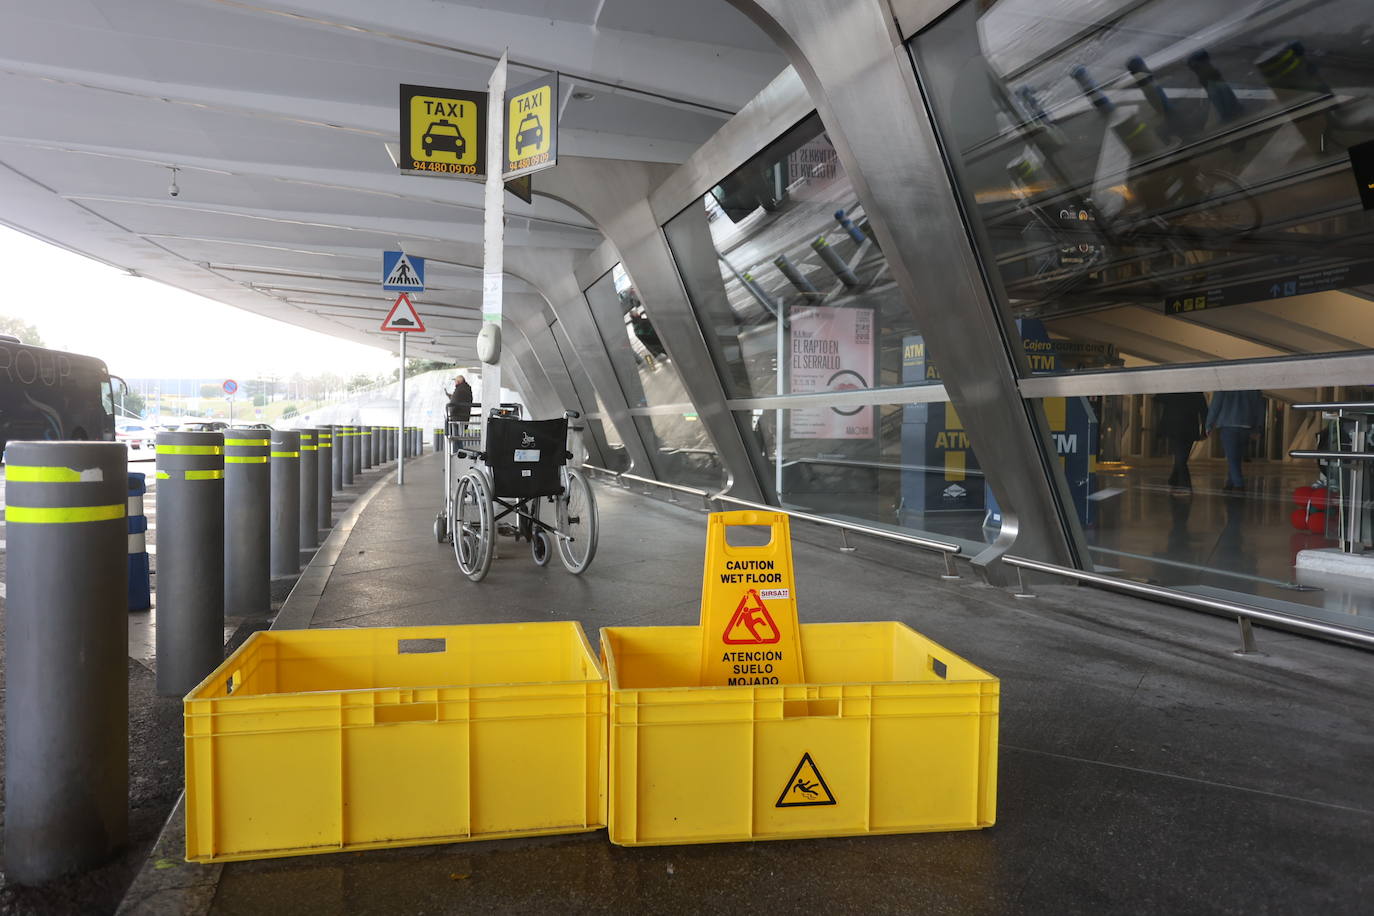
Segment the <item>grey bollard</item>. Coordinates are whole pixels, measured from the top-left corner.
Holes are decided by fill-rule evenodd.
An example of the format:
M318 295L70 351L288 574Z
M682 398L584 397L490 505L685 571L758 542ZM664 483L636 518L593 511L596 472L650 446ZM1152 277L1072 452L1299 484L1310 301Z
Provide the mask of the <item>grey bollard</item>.
M374 447L375 435L375 427L371 426L365 426L363 435L364 466L369 469L375 467L377 463Z
M271 610L269 549L270 473L269 465L270 433L262 429L231 428L224 431L225 443L225 508L224 512L225 540L224 597L226 616L266 616Z
M349 425L340 426L339 441L338 446L340 450L338 457L341 458L342 482L345 486L353 485L356 465L355 445L356 441L356 427Z
M395 431L393 427L385 427L383 439L384 445L384 454L385 460L389 463L395 460Z
M224 524L224 435L219 432L160 432L157 436L156 603L156 683L159 696L185 696L223 661L225 611L224 598L225 529Z
M355 424L352 428L351 443L351 449L353 461L354 478L361 476L365 468L362 462L363 455L362 450L363 437L362 436L362 427Z
M273 577L293 577L300 571L300 523L300 473L299 466L300 435L295 431L273 431L271 437L271 573Z
M342 438L343 427L336 424L327 428L331 437L332 488L334 493L341 492L343 485Z
M126 842L128 821L127 488L125 447L116 443L11 441L6 450L6 640L4 867L9 883L35 884L101 863Z
M432 433L432 443L433 451L437 453L443 450L443 429L434 429Z
M333 466L332 431L330 427L320 427L315 430L317 443L317 525L319 530L327 530L332 528L332 481L334 477Z
M300 438L299 477L299 546L303 549L312 549L318 547L318 484L317 480L318 466L318 450L313 429L297 430Z

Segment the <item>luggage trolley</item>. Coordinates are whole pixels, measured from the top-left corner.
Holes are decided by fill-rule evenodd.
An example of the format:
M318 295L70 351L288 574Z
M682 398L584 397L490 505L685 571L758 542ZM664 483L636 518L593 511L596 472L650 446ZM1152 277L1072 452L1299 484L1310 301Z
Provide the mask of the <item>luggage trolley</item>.
M585 476L568 462L574 455L569 449L569 420L579 416L575 411L553 420L525 420L496 410L487 421L487 448L484 452L469 446L450 448L445 511L434 523L439 541L451 540L460 570L473 581L481 581L489 570L498 533L528 541L535 564L546 565L555 549L567 570L578 575L590 566L597 547L599 521L594 495ZM473 458L475 464L463 474L455 473L453 459ZM450 441L455 447L460 440L451 435Z

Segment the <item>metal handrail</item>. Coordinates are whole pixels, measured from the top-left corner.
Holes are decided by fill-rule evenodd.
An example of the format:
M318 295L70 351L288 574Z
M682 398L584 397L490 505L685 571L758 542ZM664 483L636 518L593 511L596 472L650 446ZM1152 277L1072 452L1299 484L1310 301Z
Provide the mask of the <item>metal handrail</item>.
M945 468L941 467L891 462L882 462L857 459L813 457L803 457L783 461L784 468L802 464L810 464L841 467L856 467L892 471L938 471L944 474ZM979 469L967 469L966 473L972 476L983 476Z
M1295 458L1332 459L1374 460L1374 452L1342 452L1307 450L1292 450L1287 454Z
M1234 617L1241 623L1243 651L1253 651L1253 640L1249 633L1249 621L1274 624L1290 630L1321 637L1333 638L1358 644L1363 648L1374 648L1374 633L1286 615L1222 599L1191 594L1168 588L1066 567L1012 555L1003 555L1002 562L1017 569L1021 594L1028 595L1021 570L1027 570L1067 578L1102 588L1175 604L1194 610Z
M1306 403L1290 405L1292 410L1337 410L1368 411L1374 414L1374 402L1339 402L1317 403Z
M628 480L645 484L657 486L677 492L681 492L700 497L704 499L710 495L708 491L668 482L651 479L621 471L616 477L621 480Z
M960 579L953 559L963 551L960 545L839 520L802 511L760 503L720 493L713 494L703 490L642 477L624 472L617 472L584 463L584 468L612 476L617 480L630 480L700 497L705 503L713 501L732 504L759 511L782 513L798 520L841 530L842 551L851 552L857 549L848 543L847 534L854 533L902 543L941 554L945 564L944 579Z

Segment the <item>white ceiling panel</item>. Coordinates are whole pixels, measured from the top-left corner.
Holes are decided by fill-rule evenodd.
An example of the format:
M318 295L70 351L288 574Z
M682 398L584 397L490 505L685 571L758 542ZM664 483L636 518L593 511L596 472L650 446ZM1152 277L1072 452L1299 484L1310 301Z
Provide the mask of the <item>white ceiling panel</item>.
M785 60L760 31L723 0L253 0L46 0L6 5L0 44L0 222L115 266L255 312L358 340L395 342L373 330L391 304L377 284L381 250L400 247L431 258L428 277L438 333L410 341L421 355L470 355L474 320L464 317L479 301L483 186L478 182L399 174L386 151L397 140L399 83L483 89L496 56L509 47L513 84L551 69L564 73L566 103L559 148L563 155L681 162L782 69ZM591 250L603 242L587 217L557 201L537 195L531 206L507 197L506 244L512 248ZM529 285L510 277L507 287L519 307L540 307ZM175 166L179 195L167 193ZM566 99L575 90L592 93L591 99Z

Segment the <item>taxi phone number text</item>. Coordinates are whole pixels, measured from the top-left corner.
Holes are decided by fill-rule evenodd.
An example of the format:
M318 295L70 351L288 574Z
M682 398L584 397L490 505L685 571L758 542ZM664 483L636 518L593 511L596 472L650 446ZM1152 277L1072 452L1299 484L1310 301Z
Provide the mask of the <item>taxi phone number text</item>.
M543 153L537 155L513 161L509 165L508 171L513 171L543 164L549 162L551 158L550 153Z
M465 175L478 175L476 164L456 164L440 162L422 161L414 160L412 164L412 170L451 173Z

